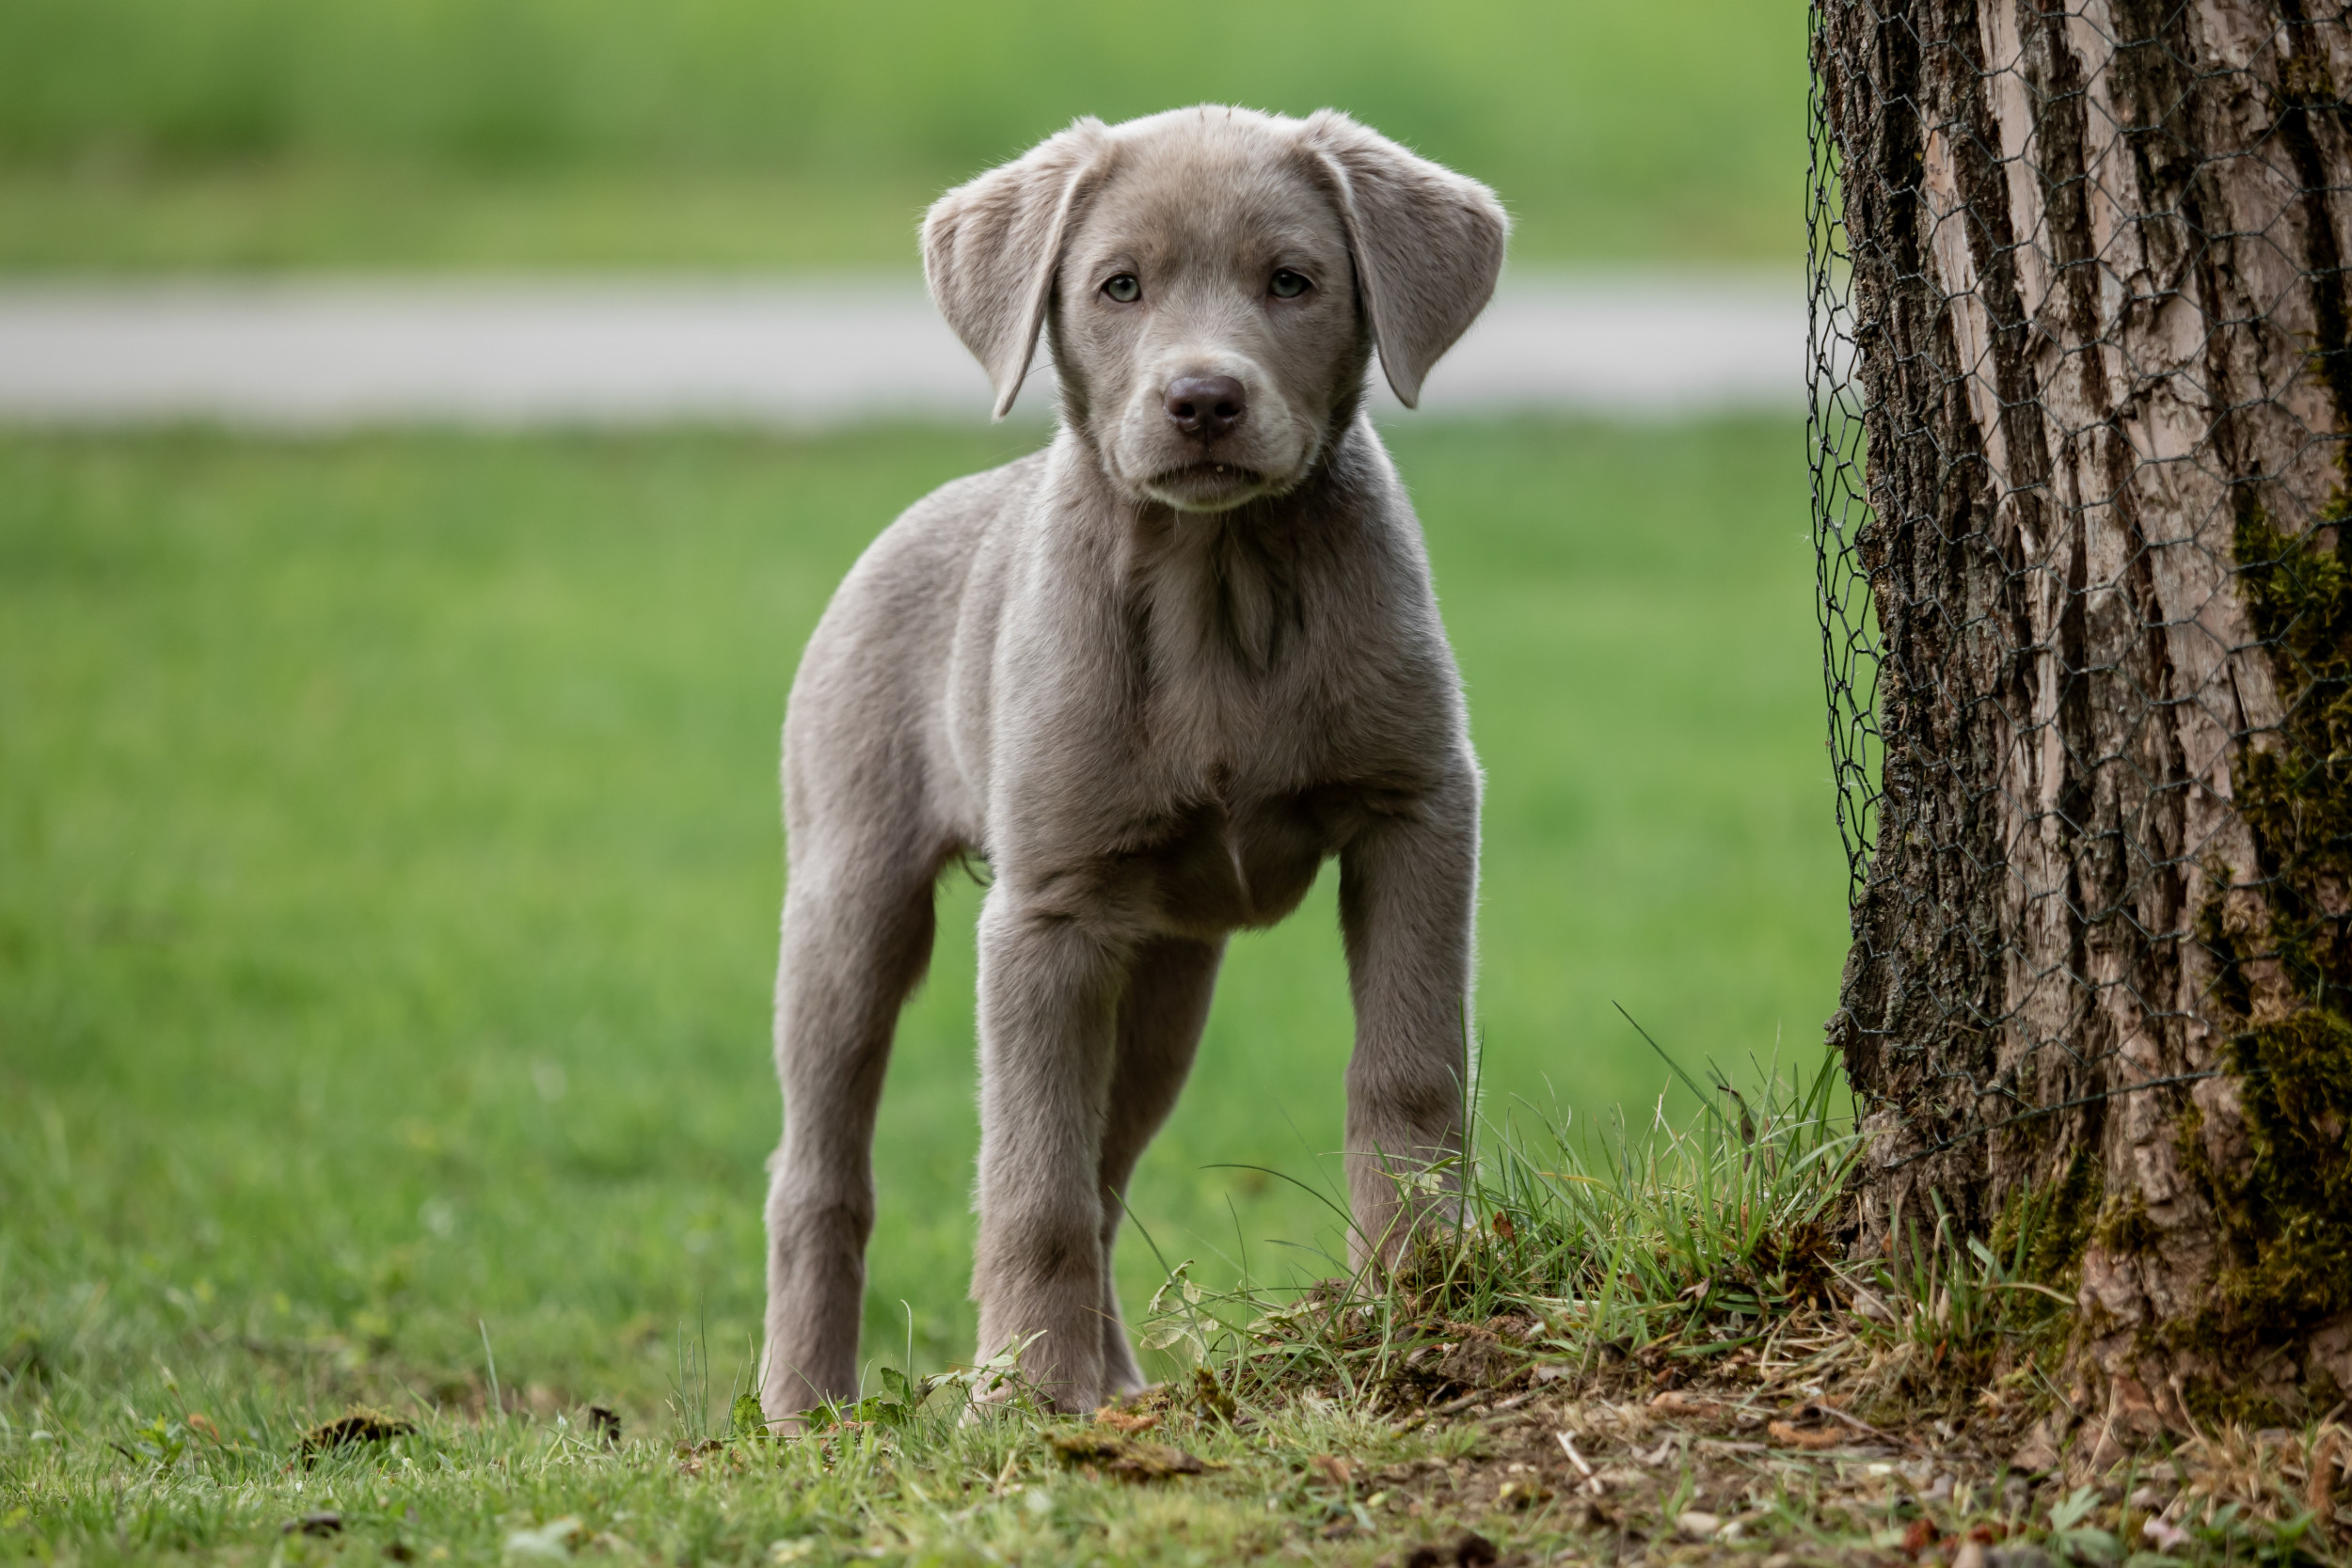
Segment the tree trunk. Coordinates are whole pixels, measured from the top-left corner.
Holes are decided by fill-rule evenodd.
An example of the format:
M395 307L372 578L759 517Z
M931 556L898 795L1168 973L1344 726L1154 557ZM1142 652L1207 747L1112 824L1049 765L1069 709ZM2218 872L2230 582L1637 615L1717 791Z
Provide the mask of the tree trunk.
M1851 271L1817 272L1816 292L1849 289L1853 371L1833 369L1867 449L1866 521L1824 554L1867 579L1877 686L1847 717L1879 734L1875 852L1858 877L1851 947L1832 1032L1861 1101L1867 1142L1859 1214L1866 1247L1947 1212L1964 1233L1993 1234L2040 1216L2035 1253L2080 1301L2070 1355L2101 1420L2098 1448L2219 1417L2319 1416L2352 1389L2352 611L2346 433L2351 428L2352 10L2301 0L1817 0L1814 45L1819 116L1839 160Z

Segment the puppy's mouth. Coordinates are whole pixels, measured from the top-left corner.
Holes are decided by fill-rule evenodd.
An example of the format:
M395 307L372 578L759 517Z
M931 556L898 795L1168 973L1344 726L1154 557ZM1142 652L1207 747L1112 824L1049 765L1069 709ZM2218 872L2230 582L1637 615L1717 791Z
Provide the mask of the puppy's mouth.
M1270 486L1268 477L1261 471L1232 463L1205 459L1165 469L1152 475L1142 486L1148 494L1168 505L1186 511L1224 511L1264 493Z

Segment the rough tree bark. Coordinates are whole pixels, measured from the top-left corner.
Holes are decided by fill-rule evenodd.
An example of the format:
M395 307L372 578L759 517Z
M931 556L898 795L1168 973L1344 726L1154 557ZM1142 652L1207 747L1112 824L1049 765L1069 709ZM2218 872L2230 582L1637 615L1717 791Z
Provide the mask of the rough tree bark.
M2352 1385L2352 596L2346 590L2352 225L2352 12L2312 0L1817 0L1816 71L1827 125L1841 156L1873 518L1860 541L1882 641L1883 816L1831 1038L1844 1053L1870 1135L1859 1207L1866 1246L1944 1208L1978 1234L2040 1214L2039 1253L2080 1297L2071 1355L2104 1446L2217 1415L2324 1414Z

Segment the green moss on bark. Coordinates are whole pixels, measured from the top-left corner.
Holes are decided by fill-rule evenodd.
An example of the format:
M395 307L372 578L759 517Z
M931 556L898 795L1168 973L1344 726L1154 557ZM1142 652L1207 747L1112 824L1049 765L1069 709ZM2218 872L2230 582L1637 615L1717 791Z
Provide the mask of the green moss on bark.
M2346 1126L2352 1126L2352 1027L2331 1010L2314 1006L2241 1034L2232 1043L2233 1067L2241 1079L2253 1157L2235 1207L2253 1257L2224 1274L2224 1294L2256 1334L2285 1334L2311 1321L2352 1307L2352 1151L2346 1148Z
M2217 959L2217 1022L2231 1030L2225 1062L2239 1083L2249 1156L2230 1172L2194 1162L2213 1201L2225 1248L2212 1308L2169 1337L2216 1362L2228 1376L2296 1341L2319 1321L2352 1308L2352 579L2341 546L2347 506L2341 491L2319 526L2301 537L2282 533L2255 507L2241 513L2234 539L2240 586L2276 670L2284 718L2266 742L2242 751L2233 779L2237 804L2252 831L2259 863L2249 881L2261 895L2266 918L2252 924L2235 915L2217 891L2200 914L2199 935ZM2191 1407L2239 1415L2244 1391L2191 1390ZM2217 890L2234 880L2223 867ZM2257 974L2274 964L2278 980Z
M2071 1290L2093 1229L2102 1198L2103 1173L2094 1150L2078 1148L2055 1184L2037 1188L2024 1183L2012 1189L1992 1229L1991 1249L2000 1259L2021 1258L2018 1278L2058 1289Z
M2341 490L2312 533L2297 538L2281 533L2256 509L2240 517L2235 541L2239 583L2252 611L2256 630L2272 648L2284 716L2272 744L2242 752L2233 778L2238 806L2254 832L2270 918L2270 952L2309 1004L2342 1017L2352 1016L2352 571L2347 571L2345 526L2352 500Z
M2153 1252L2162 1245L2163 1234L2149 1215L2144 1196L2136 1191L2126 1197L2110 1203L2098 1221L2094 1236L2105 1252L2117 1257L2134 1257Z

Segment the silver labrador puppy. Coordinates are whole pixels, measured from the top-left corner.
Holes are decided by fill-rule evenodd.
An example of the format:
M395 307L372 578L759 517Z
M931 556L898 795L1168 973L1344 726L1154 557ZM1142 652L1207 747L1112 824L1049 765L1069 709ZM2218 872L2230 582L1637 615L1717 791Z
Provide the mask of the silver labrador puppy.
M982 1355L1025 1341L1024 1370L1059 1406L1078 1410L1141 1385L1109 1268L1129 1176L1187 1075L1227 934L1282 919L1335 854L1358 1037L1347 1076L1347 1160L1358 1258L1396 1256L1435 1182L1404 1180L1461 1147L1481 782L1413 509L1362 406L1373 351L1405 404L1491 296L1508 226L1493 194L1329 110L1302 120L1202 106L1110 127L1088 119L938 200L922 233L930 293L1009 408L1045 328L1060 390L1060 426L1046 451L946 486L910 508L856 563L815 631L789 697L783 768L788 857L773 1037L786 1110L770 1197L764 1407L775 1418L855 1391L866 1246L876 1212L869 1145L898 1012L927 967L942 868L975 852L993 869L979 927L980 1115L976 1296Z

